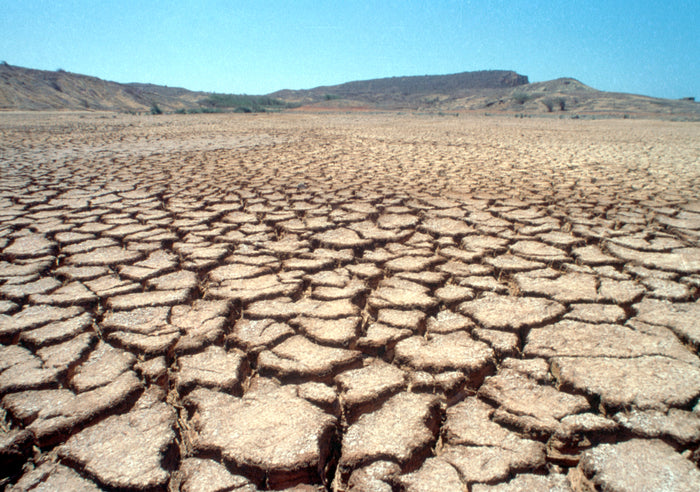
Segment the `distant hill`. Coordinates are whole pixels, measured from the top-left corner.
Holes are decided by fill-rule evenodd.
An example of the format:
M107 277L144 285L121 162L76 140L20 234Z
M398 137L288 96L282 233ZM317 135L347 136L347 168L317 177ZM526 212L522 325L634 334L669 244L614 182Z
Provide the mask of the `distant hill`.
M208 96L208 94L147 84L121 84L107 81L94 77L62 71L43 71L7 65L0 65L0 109L45 110L67 109L74 110L141 111L147 111L154 103L164 110L172 111L183 108L195 107L198 99Z
M283 90L269 94L280 99L305 103L336 99L352 99L379 102L387 98L399 101L435 93L450 94L454 96L465 95L470 91L481 89L489 89L510 88L528 84L527 76L520 75L512 71L490 70L444 75L408 76L384 78L350 82L332 86L322 86L307 90Z
M700 105L692 101L664 99L631 94L600 91L571 78L559 78L551 81L532 83L511 89L476 91L464 97L446 97L441 100L442 110L457 111L468 110L477 111L518 113L523 114L552 113L563 115L663 118L667 119L700 120Z
M150 84L110 82L94 77L62 71L45 71L0 64L0 110L95 110L129 112L148 112L155 106L164 112L274 111L297 107L302 111L399 110L434 112L467 112L526 115L543 114L578 116L622 116L691 120L700 120L700 104L690 100L673 100L599 91L571 78L563 78L545 82L529 83L527 76L504 70L466 72L448 75L405 76L356 81L330 86L322 86L306 90L281 90L265 96L253 96L210 93Z
M584 116L655 117L699 120L700 116L700 104L687 100L672 100L628 94L599 91L571 78L562 78L544 82L528 83L528 78L511 71L480 71L448 75L386 78L353 82L332 86L323 86L305 90L284 90L275 92L270 95L288 102L302 104L301 110L336 110L361 108L365 109L499 113L524 114L522 115L555 113Z
M55 71L45 71L0 64L0 110L95 110L129 112L139 112L150 111L155 105L160 111L173 112L211 112L227 110L257 111L272 107L279 109L289 105L266 96L241 96L192 91L185 89L149 84L134 83L126 84L106 81L95 77L72 73L61 70Z

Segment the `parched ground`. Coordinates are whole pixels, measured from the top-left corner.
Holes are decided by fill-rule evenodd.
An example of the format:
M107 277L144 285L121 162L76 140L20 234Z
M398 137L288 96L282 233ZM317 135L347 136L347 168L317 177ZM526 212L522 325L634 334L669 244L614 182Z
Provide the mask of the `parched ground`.
M688 123L419 116L398 114L141 116L6 113L0 115L0 482L8 490L354 490L359 491L700 490L700 303L700 124Z

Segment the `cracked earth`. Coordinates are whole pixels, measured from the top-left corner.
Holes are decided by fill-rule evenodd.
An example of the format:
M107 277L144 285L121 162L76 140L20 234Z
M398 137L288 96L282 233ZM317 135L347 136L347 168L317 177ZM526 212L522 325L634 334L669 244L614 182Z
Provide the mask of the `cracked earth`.
M0 113L0 486L10 490L334 490L339 491L700 490L700 303L700 127L693 123L622 121L531 120L395 115L261 115L139 116Z

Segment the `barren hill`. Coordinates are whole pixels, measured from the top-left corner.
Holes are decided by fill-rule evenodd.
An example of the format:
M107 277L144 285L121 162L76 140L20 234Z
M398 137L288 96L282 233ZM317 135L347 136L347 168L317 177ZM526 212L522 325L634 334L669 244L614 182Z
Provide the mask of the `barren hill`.
M477 71L446 75L394 77L350 82L332 86L322 86L306 90L281 90L265 96L241 96L190 91L186 89L141 83L122 84L64 71L45 71L0 64L0 110L99 110L129 112L149 111L154 105L166 112L255 111L301 106L301 110L342 110L361 108L372 110L399 110L441 112L467 112L519 114L545 114L621 116L700 120L700 104L686 100L681 101L599 91L569 77L545 82L529 83L527 76L504 70Z
M525 115L534 114L563 113L568 115L653 117L700 120L700 104L687 100L672 100L629 94L600 91L571 78L562 78L544 82L528 83L528 78L511 71L478 71L451 75L412 77L396 77L353 82L334 86L322 86L307 90L283 90L270 94L285 101L303 104L302 108L335 109L362 107L369 109L467 112L468 111L521 114Z
M164 110L173 110L197 107L197 101L210 94L148 84L123 84L107 81L94 77L62 71L44 71L2 64L0 68L0 109L39 110L54 110L59 109L82 110L143 111L156 104Z
M456 96L465 94L470 91L481 89L498 89L515 87L528 84L528 78L513 71L495 70L466 72L456 74L394 77L349 82L332 86L322 86L307 90L283 90L270 94L281 99L307 103L323 100L344 99L363 99L376 102L383 102L387 99L399 101L434 93L452 94Z
M632 94L600 91L571 78L562 78L549 81L533 83L511 89L476 91L464 97L445 97L440 101L443 110L467 110L521 113L526 114L547 113L588 116L644 117L692 120L700 120L700 104L690 100L677 100L658 98Z

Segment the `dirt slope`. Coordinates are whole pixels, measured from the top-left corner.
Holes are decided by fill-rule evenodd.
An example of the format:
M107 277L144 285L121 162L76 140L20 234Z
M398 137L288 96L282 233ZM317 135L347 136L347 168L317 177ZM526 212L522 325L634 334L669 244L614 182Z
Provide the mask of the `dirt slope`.
M303 104L301 110L324 108L335 110L358 107L373 110L406 110L440 112L469 112L538 115L637 117L689 120L700 120L700 104L693 101L664 99L631 94L600 91L571 78L562 78L543 82L527 83L527 77L517 75L513 72L472 72L476 74L489 73L491 77L483 77L473 80L451 76L424 77L435 82L432 86L423 81L402 82L407 79L424 79L405 77L365 81L300 91L278 91L272 95L285 101Z
M45 71L7 65L0 65L0 110L96 110L119 111L147 111L155 102L161 109L169 111L197 107L196 101L208 95L208 93L194 92L178 88L171 88L147 84L123 84L107 81L94 77L62 71Z

